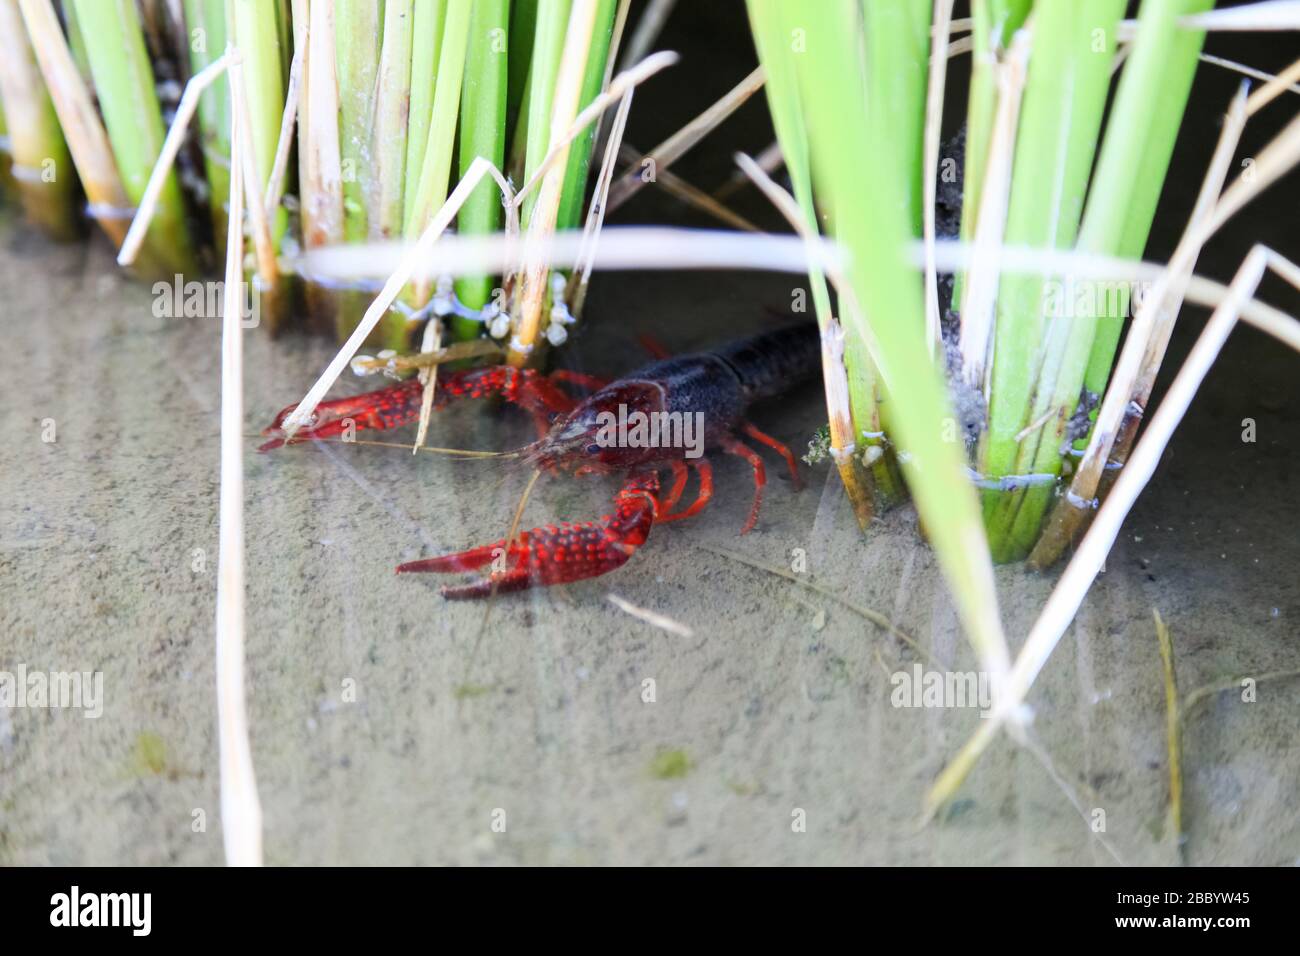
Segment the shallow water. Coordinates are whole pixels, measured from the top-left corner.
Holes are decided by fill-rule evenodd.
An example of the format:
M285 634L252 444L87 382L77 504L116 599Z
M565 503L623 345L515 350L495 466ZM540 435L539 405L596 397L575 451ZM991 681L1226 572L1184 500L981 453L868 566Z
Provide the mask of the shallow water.
M736 536L750 503L748 465L720 460L715 503L695 520L659 527L623 570L591 582L498 598L485 625L484 605L441 601L434 578L392 575L396 562L501 537L526 477L495 462L456 462L389 449L319 445L256 456L256 430L308 386L331 352L327 341L295 337L246 332L248 669L253 748L265 813L267 862L1176 863L1180 855L1169 824L1163 687L1151 609L1171 625L1183 692L1228 676L1284 670L1299 665L1295 464L1295 366L1269 360L1272 347L1247 331L1224 361L1263 376L1264 406L1216 377L1206 389L1080 613L1031 694L1038 754L997 743L945 817L921 831L914 826L924 789L979 721L978 710L892 707L890 675L921 659L837 600L707 549L720 548L785 569L804 548L809 582L884 614L955 671L976 668L909 508L887 514L862 541L824 465L797 495L775 465L757 530ZM102 246L54 247L9 224L0 235L0 319L11 356L0 446L0 623L7 669L103 671L104 715L90 720L73 711L0 710L0 863L220 862L212 660L216 549L219 328L214 320L154 318L149 289L117 277ZM1255 704L1216 694L1187 721L1185 741L1187 862L1284 864L1300 857L1299 681L1261 682ZM705 345L769 322L752 304L782 300L784 280L734 275L616 276L597 285L588 315L600 317L568 353L572 363L609 375L641 363L637 333L652 330L676 351ZM436 418L434 440L454 447L503 448L528 437L523 417L464 406ZM531 524L602 514L614 484L563 478L541 482L524 519ZM1053 582L1016 566L999 569L999 597L1011 639L1018 644ZM755 420L782 440L801 447L822 416L816 387L755 410ZM642 623L606 600L610 593L691 627L687 638ZM1257 416L1259 442L1242 445L1239 420ZM42 443L43 420L53 418L57 440Z

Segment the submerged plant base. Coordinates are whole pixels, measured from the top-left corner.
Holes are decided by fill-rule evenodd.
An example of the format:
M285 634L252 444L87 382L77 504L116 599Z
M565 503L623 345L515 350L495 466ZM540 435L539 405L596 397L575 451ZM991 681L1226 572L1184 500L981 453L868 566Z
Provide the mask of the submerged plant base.
M63 181L50 182L14 178L7 162L5 173L7 181L0 184L6 188L12 185L18 192L26 220L53 240L60 242L74 242L85 236L84 225L75 209L76 190Z

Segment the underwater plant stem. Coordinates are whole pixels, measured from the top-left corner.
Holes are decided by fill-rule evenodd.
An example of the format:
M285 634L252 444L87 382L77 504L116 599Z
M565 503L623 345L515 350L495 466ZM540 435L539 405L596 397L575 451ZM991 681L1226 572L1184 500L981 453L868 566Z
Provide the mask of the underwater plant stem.
M516 140L524 146L524 182L531 180L550 149L551 114L556 81L563 53L572 0L537 0L525 104L521 105L520 120L524 125L522 138L516 129ZM526 199L522 210L521 221L527 227L537 198L534 193Z
M968 242L974 239L979 219L989 153L993 141L995 117L998 101L996 71L999 51L1010 47L1013 34L1023 26L1030 10L1031 0L972 0L972 60L966 119L966 134L960 238ZM954 277L953 302L962 302L966 275L963 271Z
M86 84L74 61L51 0L18 0L25 26L89 204L89 211L115 246L120 244L127 231L131 204L115 162L109 139Z
M335 22L332 5L295 0L294 11L295 24L304 24L299 36L305 34L307 54L304 64L303 92L299 106L300 205L304 247L311 248L341 242L343 235L343 211L338 118L339 110L334 45Z
M152 69L144 42L138 10L133 0L74 0L96 87L97 97L118 170L131 204L138 206L163 145L165 134ZM158 269L164 274L193 272L194 264L182 194L175 172L170 173L160 195L158 208L149 233L149 269Z

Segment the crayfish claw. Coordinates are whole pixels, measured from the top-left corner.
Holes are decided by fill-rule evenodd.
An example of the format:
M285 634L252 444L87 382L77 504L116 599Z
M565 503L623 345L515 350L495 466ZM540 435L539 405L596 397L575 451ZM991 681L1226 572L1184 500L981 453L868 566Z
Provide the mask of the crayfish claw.
M535 528L520 534L513 542L499 541L493 544L401 564L396 569L397 573L473 571L492 564L493 570L489 576L467 584L441 588L442 595L449 600L467 599L593 578L622 566L647 538L659 510L657 474L650 472L631 478L615 498L616 511L598 521L578 524L564 523Z

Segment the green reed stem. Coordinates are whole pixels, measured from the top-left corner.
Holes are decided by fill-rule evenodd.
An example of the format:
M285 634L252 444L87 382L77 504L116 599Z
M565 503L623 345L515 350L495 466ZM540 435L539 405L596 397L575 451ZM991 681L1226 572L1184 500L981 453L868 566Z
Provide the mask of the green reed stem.
M411 94L411 83L414 11L414 0L387 0L384 9L383 38L380 55L373 129L370 135L370 150L375 166L371 184L369 233L372 238L381 239L401 237L404 220L405 165L408 148L408 106Z
M1124 0L1100 0L1086 5L1047 3L1036 7L1031 51L1015 153L1005 235L1006 244L1039 248L1065 248L1075 242L1110 81L1116 25L1123 14ZM1031 443L1037 448L1038 431L1030 431L1023 446L1019 434L1046 412L1072 332L1068 321L1049 321L1044 306L1051 291L1043 274L1004 275L999 286L992 375L989 390L988 430L983 438L979 470L990 478L1034 473ZM1028 496L1025 489L985 493L986 525L995 561L1017 560L1028 554L1041 521L1045 486L1033 486L1037 521L1029 511L1017 528L1016 516ZM1063 428L1078 396L1078 387L1059 413Z
M415 239L444 202L448 193L448 184L460 102L460 96L468 45L472 6L471 0L449 0L446 11L427 141L417 186L413 200L408 195L405 234L408 239Z
M509 0L480 0L475 5L471 22L461 105L459 171L462 177L476 158L482 156L500 168L504 161L506 125L505 121L509 50ZM457 215L457 230L462 234L482 234L499 230L502 217L501 194L495 182L486 179L474 190ZM485 305L492 295L495 279L490 275L461 276L456 281L456 294L465 305L477 309ZM455 338L469 339L480 335L480 323L456 317L452 324Z
M134 0L73 0L90 64L97 96L118 169L129 199L137 205L143 196L151 171L160 153L165 134L151 66L143 37L139 15ZM193 271L193 255L184 205L177 175L174 171L168 175L147 237L148 261L163 274Z
M525 150L526 158L523 181L530 179L548 152L554 87L563 51L571 0L538 0L534 38L528 82L528 95L526 111ZM521 219L524 226L528 225L538 193L536 189L524 202Z
M1006 49L1015 31L1023 25L1031 6L1031 0L972 0L972 43L971 78L968 97L963 185L963 196L960 236L963 241L970 242L974 236L997 103L997 94L994 75L995 49ZM953 298L954 306L961 301L963 274L959 273L955 276Z
M200 99L197 117L207 183L214 244L220 261L224 261L227 226L230 172L230 133L231 115L229 84L223 80L210 86ZM196 74L216 60L224 53L227 43L227 30L224 0L186 0L184 9L189 42L191 72Z
M339 105L339 138L344 217L344 236L347 241L359 241L368 235L367 200L375 170L370 150L370 127L380 48L380 6L371 0L335 0L335 34Z
M447 0L415 0L412 45L411 93L406 142L405 180L403 225L412 221L414 214L414 205L429 139L429 129L432 116L438 65L446 14Z
M1187 103L1205 32L1179 28L1178 18L1211 9L1215 0L1145 0L1139 11L1138 33L1124 68L1098 168L1097 183L1127 195L1101 203L1094 217L1091 198L1080 241L1081 247L1131 258L1142 256ZM1090 391L1101 395L1107 383L1127 309L1127 296L1120 310L1099 320L1088 360L1084 386Z
M70 154L17 6L14 0L0 0L0 101L7 119L10 159L9 174L17 185L26 218L53 238L69 241L78 235L75 207L76 179Z
M557 229L564 230L576 228L583 221L586 188L594 139L599 123L588 124L570 146L557 221ZM618 0L601 0L597 9L594 28L585 66L582 88L579 100L579 109L584 108L601 94L606 69Z

